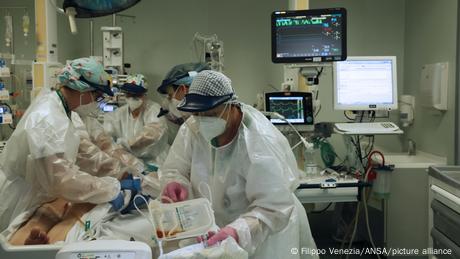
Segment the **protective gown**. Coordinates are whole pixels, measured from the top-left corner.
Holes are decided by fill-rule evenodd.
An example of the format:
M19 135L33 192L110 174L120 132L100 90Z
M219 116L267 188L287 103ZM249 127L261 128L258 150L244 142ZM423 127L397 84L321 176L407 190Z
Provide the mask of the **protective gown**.
M209 198L205 186L202 182L207 183L210 187L212 204L216 219L216 223L221 227L229 225L237 230L240 246L247 251L252 258L301 258L300 255L291 253L291 248L316 248L309 226L307 216L303 207L293 193L299 183L299 172L294 156L286 139L262 114L250 106L242 104L243 118L238 133L230 143L222 147L214 148L199 134L197 122L192 115L181 127L164 164L160 169L160 180L163 187L172 180L179 182L190 188L192 196ZM316 258L308 255L302 258Z
M127 105L122 106L115 112L107 114L104 119L104 126L105 132L113 138L115 142L122 145L123 147L145 163L151 162L157 164L162 164L166 157L169 149L166 119L157 117L161 107L158 104L145 99L143 109L137 118L133 117Z
M119 166L121 171L136 174L144 172L144 165L142 161L137 158L132 154L124 149L124 147L115 143L114 142L111 136L104 132L103 125L94 117L87 116L80 121L82 129L80 130L82 139L77 160L77 164L80 166L86 166L90 165L90 170L95 170L101 167L110 167L105 169L117 174L112 168ZM111 162L107 157L112 158ZM97 152L102 151L103 153Z
M105 152L97 145L93 141L86 125L98 124L101 129L103 127L98 123L96 118L89 117L85 118L81 118L78 114L72 112L72 121L80 137L80 142L76 161L76 165L80 167L81 170L95 176L111 176L120 179L126 171L127 173L132 171L131 167L122 163L121 159L117 159L111 152ZM138 160L128 153L124 155L130 156L133 161ZM86 123L82 122L86 120Z
M80 143L80 137L74 125L67 115L62 103L57 93L44 90L29 107L8 141L0 159L1 170L0 175L0 196L3 200L0 204L0 230L5 229L12 219L29 209L34 209L41 204L59 197L72 202L86 202L98 204L113 200L121 190L117 179L109 176L97 177L84 172L75 164Z

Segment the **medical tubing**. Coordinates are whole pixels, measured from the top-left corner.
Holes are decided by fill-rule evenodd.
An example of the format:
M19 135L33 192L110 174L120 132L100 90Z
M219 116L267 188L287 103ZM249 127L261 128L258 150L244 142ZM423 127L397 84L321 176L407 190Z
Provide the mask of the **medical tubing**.
M367 230L368 235L372 246L375 250L376 251L377 251L372 235L370 228L369 221L368 211L366 197L366 191L363 191L363 202L365 214L365 219ZM368 175L367 173L364 180L367 181ZM378 259L380 259L380 256L377 252L376 256L377 254Z
M272 114L276 116L280 119L288 123L288 124L296 133L299 137L301 141L292 148L290 149L292 150L296 148L294 147L297 147L299 143L303 143L306 148L308 142L306 140L294 126L283 116L276 112L272 112Z
M155 236L156 236L157 230L153 217L153 215L151 211L150 206L148 206L147 207L149 214L150 217L147 216L138 208L136 203L135 202L136 199L139 198L143 199L147 205L148 205L148 203L146 199L140 194L138 194L134 196L133 201L134 206L139 213L143 216L147 218L147 219L152 225L154 232ZM162 241L156 237L155 239L160 251L160 256L163 255Z
M385 164L385 158L382 152L375 150L371 152L370 153L368 157L367 166L367 167L371 167L372 165L372 159L371 159L374 154L378 154L382 159L381 166L384 166Z
M175 219L179 218L179 222L176 221L176 225L173 226L169 232L165 235L164 227L163 229L162 226L160 226L163 236L164 239L169 239L166 237L170 237L173 233L172 233L175 229L181 225L179 216ZM168 200L172 203L174 203L170 198L166 196L162 196L161 199L165 199ZM199 186L200 189L201 183L207 184L208 189L210 193L211 191L208 184L204 182L201 182ZM195 229L199 229L199 226L198 228L192 229L187 229L187 231L194 231ZM160 225L161 223L164 215L161 215L160 221ZM199 189L199 191L201 195L201 191ZM149 211L150 213L150 209L149 207ZM184 231L186 230L184 229L183 229ZM212 198L211 199L212 201ZM137 210L137 207L136 208ZM153 220L153 217L152 218ZM156 230L155 231L156 233Z
M176 221L175 225L168 231L167 236L166 234L165 229L162 225L162 221L164 216L165 215L161 214L159 222L160 224L160 232L161 230L163 237L161 238L165 238L165 239L170 236L171 236L172 233L180 224L181 223ZM165 199L169 201L170 203L174 203L174 201L170 198L166 196L162 196L161 199L161 200Z
M294 146L290 149L293 150L299 146L299 145L303 143L304 142L300 141L294 145Z
M363 201L365 214L365 218L367 231L371 244L374 249L376 249L376 248L372 235L370 228L369 221L366 192L364 190L363 195ZM381 156L382 160L382 161L381 165L384 166L385 164L385 159L383 154L379 151L375 150L375 151L370 152L368 159L367 171L364 177L365 182L367 182L369 173L373 170L372 164L372 155L377 154ZM380 255L378 253L377 256L380 259Z
M356 233L358 220L359 218L359 213L361 202L359 202L357 206L357 208L356 212L353 232L348 248L349 250L351 247ZM366 182L368 178L368 174L371 172L372 168L371 163L372 163L370 159L368 161L368 165L366 169L366 171L364 175L364 179ZM377 154L381 155L384 163L384 158L383 154L379 151L372 151L369 155ZM343 242L342 240L341 249L342 249L345 243L345 239L348 235L349 230L347 230L347 234L346 232ZM367 210L367 205L366 201L362 201L364 202L365 209L365 213ZM371 243L373 245L373 249L375 246L371 236L370 235ZM364 190L363 199L366 199L365 192ZM348 259L349 255L345 257ZM367 230L370 231L370 228Z
M359 202L357 206L357 208L356 212L354 225L352 234L351 238L349 242L348 250L350 250L354 240L356 233L358 223L359 219L359 214L361 202ZM349 257L349 254L347 254L346 259L350 258ZM345 238L342 243L344 244L345 240Z

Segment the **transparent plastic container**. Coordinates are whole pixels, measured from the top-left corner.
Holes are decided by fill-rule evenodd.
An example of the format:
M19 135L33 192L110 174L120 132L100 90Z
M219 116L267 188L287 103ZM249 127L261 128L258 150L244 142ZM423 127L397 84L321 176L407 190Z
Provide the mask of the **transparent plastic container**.
M373 191L376 196L380 198L385 199L389 198L390 194L390 186L392 169L388 167L381 167L383 168L376 169L377 177L374 182L373 185Z
M318 173L318 165L316 162L316 154L318 149L314 148L314 146L313 145L309 146L311 147L305 148L304 155L304 170L306 174L307 177L310 176L314 175Z
M214 227L215 223L214 214L209 201L203 198L174 203L161 203L156 200L151 201L149 205L155 225L157 238L161 240L174 240L195 237L205 234Z

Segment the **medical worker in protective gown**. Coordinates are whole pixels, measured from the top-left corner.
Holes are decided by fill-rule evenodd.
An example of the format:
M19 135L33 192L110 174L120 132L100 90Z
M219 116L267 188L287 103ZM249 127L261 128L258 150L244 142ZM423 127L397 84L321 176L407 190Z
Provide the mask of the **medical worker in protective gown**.
M229 237L234 238L240 246L248 252L251 258L314 258L318 256L291 253L291 249L316 248L309 226L305 210L293 193L299 183L299 172L294 156L286 139L259 111L238 101L232 88L230 79L221 73L207 70L201 72L194 78L188 93L178 106L179 110L194 114L181 127L164 164L160 169L160 179L163 189L164 201L180 201L192 198L205 197L211 200L217 224L221 229L208 240L209 245L213 245Z
M136 157L140 159L147 165L151 163L159 166L166 158L169 148L167 132L167 127L165 119L156 117L160 111L160 105L147 99L147 87L145 79L143 75L138 74L127 78L127 82L120 88L126 95L127 104L121 107L114 112L106 115L104 119L104 126L105 132L113 138L113 141L122 146Z
M127 206L130 198L120 187L120 183L115 177L107 176L98 177L83 171L75 164L80 143L80 135L73 123L72 117L79 116L73 112L87 114L97 108L97 100L105 93L112 96L109 84L109 76L103 69L102 65L90 58L81 58L73 61L66 65L58 76L58 90L54 91L43 89L41 93L29 107L8 141L0 161L1 170L0 175L0 196L3 200L0 204L0 230L5 229L12 220L22 213L32 213L40 205L58 198L64 199L70 202L80 203L84 202L96 204L111 202L115 210L120 210Z
M167 120L168 130L168 143L172 144L177 134L179 128L190 115L189 113L178 111L177 106L187 93L190 86L194 78L198 72L209 69L209 66L205 63L200 62L196 63L186 63L177 65L169 70L161 84L157 89L158 92L166 97L162 103L162 108L158 116L159 117L165 116Z

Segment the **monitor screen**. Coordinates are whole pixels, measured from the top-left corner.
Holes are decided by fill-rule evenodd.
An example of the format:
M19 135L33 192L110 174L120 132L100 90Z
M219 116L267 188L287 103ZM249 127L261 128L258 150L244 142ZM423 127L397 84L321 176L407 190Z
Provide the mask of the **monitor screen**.
M346 60L346 10L343 8L333 8L331 9L297 10L295 11L277 11L273 12L271 17L272 53L272 61L275 63L281 63L326 62Z
M99 109L104 112L112 112L116 110L118 108L116 104L111 104L103 102L99 104Z
M103 109L104 112L113 112L115 110L113 105L105 105Z
M272 93L268 93L265 95L266 105L266 111L272 112L276 112L283 116L284 118L292 124L313 124L312 97L311 93L297 92L276 92ZM274 124L287 124L287 122L281 119L277 118L270 118L270 121Z
M336 62L333 67L334 81L334 109L339 110L390 110L397 109L397 93L396 56L372 56L370 57L348 57L346 61Z

